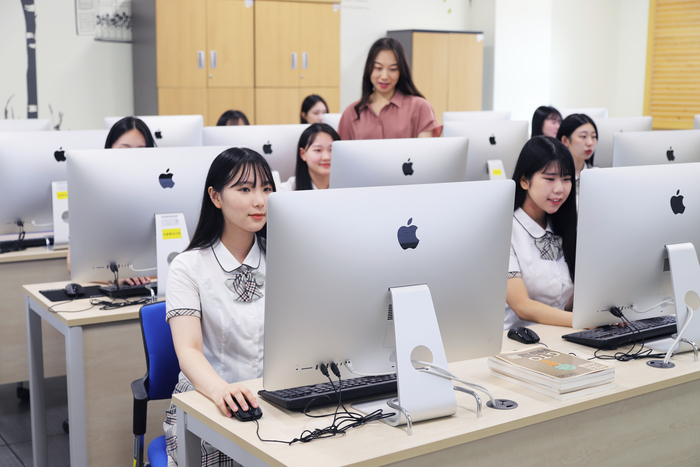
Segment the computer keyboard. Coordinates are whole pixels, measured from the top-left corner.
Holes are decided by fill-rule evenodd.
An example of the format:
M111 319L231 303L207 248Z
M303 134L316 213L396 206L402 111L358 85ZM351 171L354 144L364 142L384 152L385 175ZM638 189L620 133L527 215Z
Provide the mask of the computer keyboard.
M669 336L677 332L676 323L676 317L672 315L667 315L663 316L634 321L629 325L625 326L611 325L602 326L594 329L573 333L561 336L566 340L591 347L603 349L612 349L635 342L639 342L643 339L648 340L653 338Z
M147 287L153 288L153 293L157 295L157 281L153 281L147 284L131 285L120 285L117 289L117 285L103 286L99 287L99 291L103 293L103 294L112 298L127 298L137 296L151 296L151 292Z
M53 237L49 237L45 238L38 238L18 240L0 241L0 252L20 251L28 248L40 246L48 246L53 245Z
M271 391L262 390L257 393L267 401L290 410L302 410L308 405L310 407L338 402L337 390L338 382L334 380L335 390L330 382L307 386ZM350 379L343 379L341 385L343 402L364 397L369 397L397 391L396 374L381 376L366 376Z

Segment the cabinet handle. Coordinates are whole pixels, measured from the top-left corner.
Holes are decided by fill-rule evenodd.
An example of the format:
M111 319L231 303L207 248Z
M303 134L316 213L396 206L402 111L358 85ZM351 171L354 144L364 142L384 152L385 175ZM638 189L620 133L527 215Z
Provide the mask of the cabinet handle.
M302 68L304 69L308 69L308 53L304 52L303 54L302 52Z
M211 50L213 51L210 51L210 68L215 69L217 66L217 53L215 50Z
M291 56L291 69L296 70L297 68L297 53L292 53Z
M198 54L198 67L199 69L203 69L204 67L204 51L198 51L197 56Z

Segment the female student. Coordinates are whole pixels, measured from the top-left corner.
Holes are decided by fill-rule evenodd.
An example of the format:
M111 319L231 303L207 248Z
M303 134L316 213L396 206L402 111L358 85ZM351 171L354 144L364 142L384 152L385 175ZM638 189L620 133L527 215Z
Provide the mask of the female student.
M360 100L348 106L341 116L338 133L343 140L395 138L407 138L440 136L441 126L437 121L432 107L416 88L412 80L410 68L403 48L399 42L392 38L381 38L373 44L367 57L362 84L362 96Z
M564 119L561 124L557 133L557 137L570 151L574 161L575 169L576 188L578 193L578 183L581 171L594 166L594 155L597 144L597 127L592 119L588 116L584 114L571 114Z
M300 121L302 124L309 123L322 123L323 114L328 113L328 107L324 99L321 96L313 94L306 97L302 103L300 115Z
M554 137L557 138L557 133L562 121L562 117L560 113L556 108L549 106L539 106L533 114L531 137L542 135Z
M186 251L176 257L171 264L168 277L166 300L167 316L172 332L173 341L182 372L174 394L196 389L214 401L224 415L231 417L231 411L247 410L258 405L251 390L238 382L261 377L263 368L263 333L266 260L265 255L265 232L268 196L274 191L271 171L265 159L253 150L242 148L231 148L221 153L212 163L206 180L200 217L192 240ZM164 423L169 454L176 463L176 423L175 408L171 404ZM204 442L203 465L217 465L231 460Z
M315 123L310 126L302 133L298 145L296 164L296 175L289 178L287 182L281 183L278 188L279 191L287 191L321 189L327 189L329 185L332 142L340 140L339 134L330 126L322 123Z
M217 122L216 126L228 126L249 125L249 122L246 116L243 112L236 110L228 110L222 114Z
M516 185L513 226L507 288L507 299L504 329L536 323L566 326L572 326L572 315L568 310L572 308L576 241L576 228L577 216L574 198L571 194L574 165L570 152L560 141L548 136L536 136L528 141L521 151L513 176Z

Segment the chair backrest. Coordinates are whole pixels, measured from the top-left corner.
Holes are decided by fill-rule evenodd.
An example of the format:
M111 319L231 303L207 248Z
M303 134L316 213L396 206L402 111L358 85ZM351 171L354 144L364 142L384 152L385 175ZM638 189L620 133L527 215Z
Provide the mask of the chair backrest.
M166 319L166 306L165 301L153 304L142 306L139 312L147 362L147 375L146 386L148 390L149 400L170 399L177 382L180 369L172 338L170 327Z

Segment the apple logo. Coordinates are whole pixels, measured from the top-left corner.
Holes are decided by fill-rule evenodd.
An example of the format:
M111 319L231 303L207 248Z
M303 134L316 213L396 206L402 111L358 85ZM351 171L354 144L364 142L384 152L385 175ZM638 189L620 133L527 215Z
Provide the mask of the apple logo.
M165 173L160 174L159 178L159 182L162 187L165 188L172 188L174 187L173 174L169 173L169 169L167 169Z
M273 151L271 145L269 141L265 144L263 146L263 153L267 155L272 154Z
M403 172L405 176L413 175L414 171L412 167L413 163L411 162L409 157L408 161L403 164L402 167Z
M411 225L412 221L412 217L408 221L407 226L403 226L399 228L397 235L400 246L405 250L410 248L415 249L420 241L416 236L417 226Z
M489 138L489 143L492 145L496 145L496 139L494 134L492 134Z
M674 151L671 146L667 152L666 151L666 155L669 161L673 161L675 160Z
M56 161L61 162L66 160L65 153L65 151L60 146L59 150L55 151L54 154Z
M162 133L160 129L155 132L155 138L158 139L162 139Z
M683 214L685 210L685 207L683 203L683 195L680 195L680 190L678 190L675 196L671 196L670 202L671 208L674 214Z

